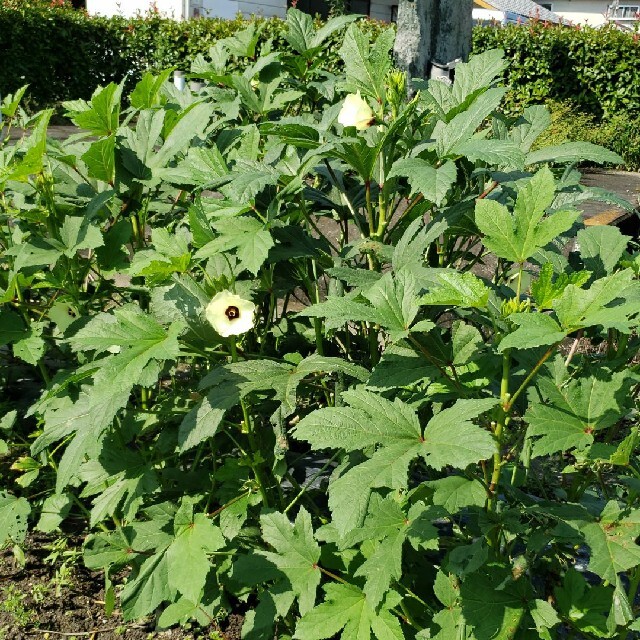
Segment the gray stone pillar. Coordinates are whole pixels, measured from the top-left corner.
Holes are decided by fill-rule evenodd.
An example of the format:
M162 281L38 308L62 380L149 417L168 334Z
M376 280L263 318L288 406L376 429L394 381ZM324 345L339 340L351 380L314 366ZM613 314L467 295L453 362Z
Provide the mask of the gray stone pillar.
M473 0L400 0L397 23L397 36L394 48L394 56L397 65L408 72L409 78L427 78L431 76L431 65L443 67L458 59L467 60L471 47L472 11Z

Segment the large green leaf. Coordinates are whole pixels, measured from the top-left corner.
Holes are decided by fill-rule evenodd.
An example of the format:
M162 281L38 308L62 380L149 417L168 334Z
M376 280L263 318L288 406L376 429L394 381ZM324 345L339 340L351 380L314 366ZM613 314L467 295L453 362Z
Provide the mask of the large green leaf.
M553 318L541 313L513 313L507 318L518 328L501 339L498 349L501 352L512 348L519 349L529 349L544 345L552 345L561 342L567 335Z
M626 269L596 280L587 290L573 284L567 285L561 296L552 303L562 328L569 332L586 327L600 325L605 329L614 328L627 333L638 324L638 317L640 313L640 283L634 280L632 269Z
M299 314L304 316L326 318L328 328L338 327L348 322L363 321L379 324L388 331L392 340L398 340L409 334L409 329L419 310L416 298L418 291L415 277L409 270L402 270L395 274L388 272L374 284L362 291L362 299L366 299L370 304L356 300L354 294L347 297L331 297L324 302L313 305Z
M162 550L145 559L137 575L129 579L121 593L122 612L124 620L133 620L141 618L153 612L163 601L172 599L176 591L170 587L169 578L169 565L166 553Z
M94 93L89 104L82 111L72 111L68 114L76 125L91 132L94 136L109 136L119 128L120 104L123 84L110 83L106 87L97 89Z
M630 512L621 511L616 501L611 501L606 505L597 521L582 526L581 530L591 551L588 568L604 580L615 583L618 574L640 565L640 547L636 542L640 534L640 512L636 508Z
M403 158L396 162L388 173L387 178L402 176L407 177L413 193L421 193L426 201L432 202L439 207L445 199L449 190L456 180L457 174L455 162L448 161L437 168L427 161L420 158Z
M526 164L530 165L546 163L573 163L581 161L588 161L601 164L608 163L619 165L624 164L624 160L618 154L603 147L587 142L567 142L562 144L542 147L541 149L531 152L527 155Z
M529 425L527 436L535 439L533 443L532 455L536 457L573 449L584 449L594 442L594 433L612 426L625 415L629 401L627 390L629 383L628 373L624 371L607 376L595 375L573 380L564 385L546 377L539 378L537 384L544 401L537 401L532 404L525 415L525 420Z
M419 299L422 304L429 305L455 306L465 308L483 308L487 307L490 290L483 281L473 274L468 272L461 272L451 268L445 269L421 269L417 274L419 282L428 292Z
M388 611L384 609L378 612L368 603L365 594L355 586L329 583L324 588L326 594L325 601L304 615L297 625L294 638L298 640L322 640L334 637L341 632L341 640L370 640L372 631L378 640L403 640L404 636L398 620Z
M202 589L204 588L211 565L207 555L218 551L226 545L219 527L215 526L209 517L202 513L193 514L193 504L188 500L184 500L176 515L174 522L174 530L175 538L166 550L167 571L170 588L178 591L186 598L194 602L200 602Z
M496 444L492 434L487 430L473 424L471 420L494 408L497 404L497 400L489 398L480 400L458 400L455 405L438 413L430 420L425 429L420 453L428 465L436 469L440 469L446 466L463 469L468 465L488 458L496 452Z
M354 92L358 90L364 95L373 97L382 103L385 99L385 78L391 66L391 59L389 53L394 44L395 36L394 30L389 28L382 31L375 42L371 46L368 37L358 25L352 24L346 31L339 53L345 64L347 90Z
M584 267L597 278L611 274L626 250L631 237L623 235L617 227L606 225L599 225L585 228L578 231L576 240Z
M579 216L578 212L574 210L557 211L545 216L545 211L553 202L555 190L555 181L549 169L545 167L532 177L519 191L513 214L503 205L494 200L484 199L476 201L475 218L477 226L485 236L483 240L486 246L498 256L517 263L522 263L562 233L568 230Z
M466 110L455 116L450 122L440 121L436 126L433 133L433 137L435 141L437 154L441 158L458 155L454 150L457 146L470 140L475 131L500 103L505 92L503 88L493 88L479 95Z
M302 508L296 518L295 523L291 523L285 514L281 513L266 514L261 517L261 526L264 541L276 550L273 552L262 552L262 555L278 567L284 574L288 580L293 591L299 600L299 608L302 615L311 610L315 604L316 590L320 583L321 575L318 565L320 557L320 548L313 536L313 530L310 515Z

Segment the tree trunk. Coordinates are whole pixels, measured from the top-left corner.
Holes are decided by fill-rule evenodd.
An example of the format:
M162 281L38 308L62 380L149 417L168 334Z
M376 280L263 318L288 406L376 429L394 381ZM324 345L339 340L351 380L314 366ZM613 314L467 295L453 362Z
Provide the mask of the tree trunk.
M471 47L472 11L473 0L400 0L397 23L397 34L394 50L394 57L398 66L407 71L409 78L427 78L432 76L432 67L446 67L458 59L467 60Z

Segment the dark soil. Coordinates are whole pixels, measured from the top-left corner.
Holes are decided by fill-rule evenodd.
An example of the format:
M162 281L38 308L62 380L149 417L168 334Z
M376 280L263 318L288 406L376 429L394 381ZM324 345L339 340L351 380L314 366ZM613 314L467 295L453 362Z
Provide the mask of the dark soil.
M28 538L25 544L25 566L17 564L10 550L0 551L0 640L31 640L39 638L46 640L182 640L239 640L243 617L233 613L218 626L214 624L207 628L187 629L177 628L161 631L156 630L153 618L132 623L124 622L118 610L108 617L104 608L104 578L102 573L89 571L85 568L79 555L80 540L72 540L55 562L51 560L53 538L36 534Z

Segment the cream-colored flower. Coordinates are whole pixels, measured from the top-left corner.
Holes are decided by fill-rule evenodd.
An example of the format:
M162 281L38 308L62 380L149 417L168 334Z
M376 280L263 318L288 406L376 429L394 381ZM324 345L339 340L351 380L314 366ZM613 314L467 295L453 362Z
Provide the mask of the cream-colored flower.
M228 290L224 290L216 294L207 306L205 310L205 316L217 333L224 337L228 337L232 335L238 335L249 331L254 325L254 320L255 306L251 301L244 299Z
M357 130L363 130L368 128L374 122L375 118L373 111L367 102L363 99L359 91L355 94L350 94L346 96L341 110L338 116L338 122L344 126L355 126Z

